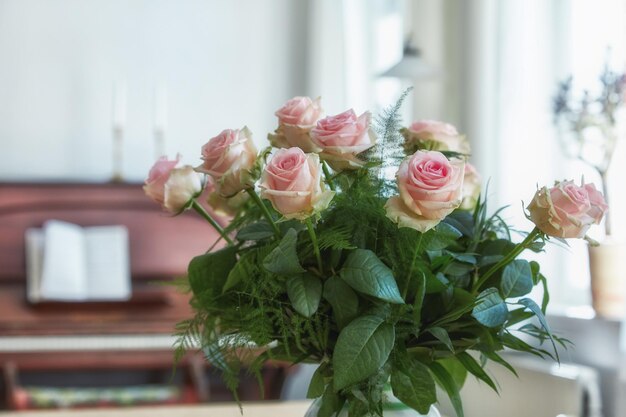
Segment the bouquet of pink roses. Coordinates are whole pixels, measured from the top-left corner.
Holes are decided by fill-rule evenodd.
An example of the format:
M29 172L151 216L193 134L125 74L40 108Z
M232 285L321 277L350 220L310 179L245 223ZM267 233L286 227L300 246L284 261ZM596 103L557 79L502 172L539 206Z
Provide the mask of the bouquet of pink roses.
M490 360L515 371L499 354L504 348L558 358L556 346L567 342L551 332L544 317L548 299L546 280L537 263L516 258L525 250L541 251L549 238L583 238L590 225L599 223L608 207L594 186L566 181L538 190L528 207L528 218L537 226L516 244L498 211L490 214L480 193L480 181L475 169L467 161L469 142L450 125L426 120L401 129L398 111L405 95L373 122L369 112L358 116L352 110L323 118L319 100L296 96L277 111L279 126L268 138L273 146L257 153L249 129L224 130L201 148L202 165L194 168L161 158L152 169L145 186L146 193L174 215L192 207L218 231L225 243L221 249L201 254L191 260L187 274L195 316L178 325L180 350L200 346L208 361L221 370L228 386L236 392L238 374L244 362L250 372L258 374L266 360L319 364L308 389L308 396L316 399L314 411L319 417L332 416L346 409L350 416L382 415L385 405L384 388L390 383L392 394L406 405L425 415L436 401L437 383L450 397L459 417L463 415L459 392L468 371L495 389L496 385L482 368ZM224 229L204 207L204 203L233 218ZM543 285L544 295L541 306L525 296L537 285ZM397 167L396 178L387 178L388 167ZM534 337L541 343L530 345L520 336ZM552 349L542 348L543 341L550 341Z

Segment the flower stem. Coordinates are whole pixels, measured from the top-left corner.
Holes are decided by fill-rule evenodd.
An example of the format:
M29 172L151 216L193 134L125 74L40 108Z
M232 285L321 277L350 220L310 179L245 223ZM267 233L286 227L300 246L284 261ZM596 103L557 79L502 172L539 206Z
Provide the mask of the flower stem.
M322 265L322 261L319 247L316 234L312 223L310 218L307 218L305 222L311 239L313 244L314 251L317 261L319 271L322 273L323 269Z
M332 176L329 170L329 169L328 165L326 161L322 161L322 167L326 182L331 190L335 192L335 186L332 180Z
M261 209L264 216L268 221L272 227L275 234L278 239L282 237L279 229L272 217L271 214L263 202L253 188L247 188L246 191L254 201Z
M229 245L234 245L233 241L229 237L224 230L213 218L204 208L201 204L200 204L193 198L192 203L193 209L202 217L210 223L213 227L220 235Z
M416 259L417 261L417 256L420 250L423 238L423 233L420 233L420 236L418 241L414 249L413 255L409 270L407 277L406 284L405 288L403 288L402 293L402 299L406 299L407 294L410 284L411 277L413 273L413 268L414 270Z
M511 252L510 252L502 259L494 265L484 274L478 280L473 287L473 292L477 292L484 283L497 271L501 268L505 266L513 260L526 249L535 241L536 237L542 233L536 226L527 236L523 241L515 246Z

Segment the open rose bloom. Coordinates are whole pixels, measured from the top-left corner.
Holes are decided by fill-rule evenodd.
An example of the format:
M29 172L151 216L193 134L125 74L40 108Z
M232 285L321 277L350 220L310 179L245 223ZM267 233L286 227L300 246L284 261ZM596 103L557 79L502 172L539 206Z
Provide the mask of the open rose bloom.
M260 185L262 197L269 200L275 209L285 217L289 219L293 218L303 220L327 207L334 194L332 191L325 190L321 175L321 166L318 154L305 154L300 148L294 147L287 149L280 149L276 152L268 163L263 172Z
M187 208L193 199L199 195L202 190L202 182L199 175L195 172L191 166L176 167L179 161L180 157L178 157L174 160L169 160L165 157L161 157L152 167L146 180L143 189L146 194L170 213L177 214Z
M538 190L528 207L530 218L541 231L547 235L562 238L584 238L589 227L594 224L599 224L608 208L602 195L593 184L584 184L582 181L579 187L572 181L557 182L553 188L544 187Z
M250 176L250 171L256 162L257 151L252 139L252 134L247 127L240 129L225 129L217 136L210 139L201 149L203 164L196 168L197 171L208 174L213 178L216 190L223 197L233 196L242 190L252 186L253 180Z
M335 116L330 116L318 121L316 127L311 130L311 139L315 145L321 149L320 157L329 163L334 170L341 171L348 169L357 169L363 167L365 162L359 159L357 155L374 146L376 142L376 135L370 127L371 121L371 115L368 111L358 117L352 109Z
M469 143L464 135L459 134L456 128L452 125L447 123L431 120L423 120L412 123L408 128L401 129L401 133L405 139L404 147L407 154L411 154L418 150L426 150L449 151L467 155L471 151Z
M279 120L279 125L274 134L269 134L268 138L273 147L280 148L300 147L304 152L317 152L321 149L311 141L310 132L315 126L322 114L322 109L320 103L320 98L313 100L308 97L294 97L277 110L275 114Z
M458 159L450 161L442 153L435 151L418 151L413 155L406 158L401 164L397 174L397 182L400 195L390 198L387 202L385 207L388 217L402 227L409 227L424 233L435 226L461 204L463 187L464 161Z

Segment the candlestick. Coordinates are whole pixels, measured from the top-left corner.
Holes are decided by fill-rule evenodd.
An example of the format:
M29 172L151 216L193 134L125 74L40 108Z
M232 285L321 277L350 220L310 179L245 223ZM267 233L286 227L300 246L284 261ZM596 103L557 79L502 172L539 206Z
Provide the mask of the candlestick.
M126 84L123 82L116 82L113 87L112 108L113 152L113 172L112 181L117 182L121 182L123 179L123 137L126 119Z
M168 111L167 88L164 83L158 83L155 89L154 106L154 134L156 159L166 154L165 136L168 122Z

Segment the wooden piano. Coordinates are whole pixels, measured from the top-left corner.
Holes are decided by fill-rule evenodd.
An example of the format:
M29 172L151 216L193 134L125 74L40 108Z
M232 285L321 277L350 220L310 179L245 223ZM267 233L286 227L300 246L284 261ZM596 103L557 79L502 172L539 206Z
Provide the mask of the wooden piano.
M30 372L57 371L139 370L163 369L171 372L173 364L172 333L176 323L190 316L189 295L178 292L174 287L159 284L184 274L190 258L209 249L219 237L207 223L193 212L172 218L146 197L139 184L36 183L0 183L0 361L4 374L5 406L19 408L19 375ZM127 302L87 302L77 303L49 302L30 304L26 298L25 248L24 233L27 228L40 227L48 219L63 220L84 226L103 225L126 225L129 233L133 297ZM209 398L208 382L203 359L196 355L189 355L180 366L188 371L193 393L188 399L203 401ZM274 368L267 375L269 397L277 397L282 381L282 369ZM255 399L255 394L250 394L248 399Z

